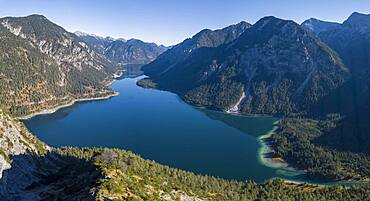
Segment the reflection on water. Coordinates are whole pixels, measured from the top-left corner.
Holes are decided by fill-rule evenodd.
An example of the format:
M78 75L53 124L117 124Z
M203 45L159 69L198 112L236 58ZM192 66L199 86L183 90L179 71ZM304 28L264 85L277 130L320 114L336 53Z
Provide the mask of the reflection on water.
M196 108L200 111L207 115L210 119L217 120L223 122L229 126L230 126L239 130L244 133L257 137L261 135L265 134L271 130L270 126L267 127L266 124L271 125L278 120L278 118L267 116L262 117L264 118L259 118L255 116L244 116L236 114L228 114L223 112L213 111L201 108Z
M277 169L264 166L257 157L260 144L256 137L272 129L272 123L277 119L270 117L248 117L228 114L196 108L185 103L175 94L168 92L150 89L144 89L137 86L135 82L143 77L128 78L116 81L110 88L119 92L119 96L106 100L78 103L70 107L62 109L53 114L38 116L28 120L24 121L27 127L42 140L53 146L106 147L112 147L130 150L140 155L144 158L154 160L163 164L197 173L211 175L229 179L245 180L249 179L261 182L274 177L295 178L280 174Z

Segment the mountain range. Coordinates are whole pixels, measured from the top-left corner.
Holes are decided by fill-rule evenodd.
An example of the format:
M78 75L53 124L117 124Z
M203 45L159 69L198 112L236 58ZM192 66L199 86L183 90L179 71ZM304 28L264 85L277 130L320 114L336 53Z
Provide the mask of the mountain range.
M25 17L8 17L0 19L1 42L0 62L1 66L0 73L3 78L0 80L2 93L0 99L0 103L11 113L18 116L26 115L55 107L59 105L67 104L74 100L81 98L102 97L114 94L107 89L107 84L112 80L113 76L119 69L116 64L112 63L102 55L93 50L89 45L84 42L76 35L51 22L43 16L39 15L32 15Z
M159 55L168 49L168 48L162 45L159 46L154 43L147 43L137 39L131 39L127 40L123 39L115 39L111 37L102 37L94 35L81 32L76 32L76 36L77 35L85 42L90 45L98 52L103 55L108 59L122 66L132 64L146 64L152 61Z
M347 78L349 74L348 70L335 52L295 22L271 17L265 17L253 25L238 29L241 33L234 36L234 40L220 40L219 46L214 46L211 42L201 48L193 49L188 56L179 56L183 60L172 62L168 65L161 61L167 58L174 58L176 48L181 49L186 49L186 41L162 54L157 60L143 67L144 71L159 87L180 93L186 101L194 104L226 111L230 110L250 114L275 114L279 115L307 111L316 105L321 99L341 85ZM197 40L197 35L205 33L201 32L190 40ZM223 30L233 33L228 27Z
M0 19L0 38L1 42L0 61L0 76L4 79L0 79L0 88L3 93L0 94L0 103L5 110L17 116L24 116L46 110L52 109L61 105L68 105L77 100L89 98L107 98L115 94L106 87L122 70L122 64L144 64L150 62L167 48L153 44L134 39L126 41L121 39L103 38L92 36L71 33L41 15L31 15L26 17L6 17Z
M202 176L168 167L141 158L133 153L115 149L101 148L53 148L45 144L32 135L17 118L71 104L80 99L106 98L116 94L107 87L122 72L122 66L133 64L144 65L143 70L149 77L138 82L140 86L158 88L175 92L188 102L195 105L233 113L273 115L281 118L271 136L263 140L271 147L270 155L278 161L284 161L296 168L304 170L309 177L326 181L370 181L370 167L370 55L370 15L353 13L344 23L333 23L311 18L300 25L290 20L285 20L274 17L265 17L253 24L242 22L217 30L204 29L192 37L170 48L134 39L128 40L69 32L40 14L23 17L6 17L0 19L0 200L126 200L130 199L185 200L247 200L270 199L322 200L330 198L336 200L368 200L370 195L368 186L351 187L321 186L288 183L278 180L273 180L263 183L230 181L206 176Z
M370 140L369 136L370 128L370 55L370 15L363 14L355 12L345 21L341 24L336 24L336 28L318 32L316 35L324 42L340 55L344 63L349 69L351 73L350 79L342 86L339 92L341 95L329 100L328 102L336 103L341 108L340 112L347 115L340 123L338 127L332 134L325 137L326 141L334 147L339 147L343 150L349 150L370 153ZM312 25L311 26L314 29L321 24ZM329 138L333 138L337 139L330 142ZM307 23L303 23L303 26L307 26ZM355 144L358 146L353 146Z

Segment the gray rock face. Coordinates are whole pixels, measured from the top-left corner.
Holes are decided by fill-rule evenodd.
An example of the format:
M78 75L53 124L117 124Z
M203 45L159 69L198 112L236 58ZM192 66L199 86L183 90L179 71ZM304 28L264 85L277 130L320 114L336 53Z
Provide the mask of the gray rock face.
M97 180L102 177L101 175L94 165L82 159L79 159L74 157L62 156L52 152L49 152L48 154L40 156L40 155L25 154L14 156L12 158L12 168L5 171L2 178L0 180L0 199L8 201L19 200L25 201L44 200L94 200L94 195L97 184Z
M0 110L0 171L0 179L4 170L11 168L11 157L14 156L28 153L37 155L42 153L50 149L48 146L41 142L32 135L27 130L22 123L16 121L11 117Z
M40 141L29 132L22 123L14 119L0 109L0 200L10 201L19 200L25 201L44 200L95 200L93 195L98 179L102 177L100 173L92 163L82 159L65 155L58 154L48 146Z
M92 191L100 175L93 164L79 158L64 156L54 153L50 147L40 141L29 132L22 123L14 119L0 110L0 200L10 201L19 200L25 201L44 200L93 200Z

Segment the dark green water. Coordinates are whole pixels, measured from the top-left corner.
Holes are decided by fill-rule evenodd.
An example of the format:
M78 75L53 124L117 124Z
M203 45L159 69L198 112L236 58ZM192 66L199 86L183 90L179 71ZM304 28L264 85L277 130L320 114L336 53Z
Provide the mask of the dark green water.
M42 140L52 146L108 147L122 148L133 151L144 158L153 160L166 165L199 173L231 179L244 180L250 179L260 182L273 177L281 177L289 179L295 179L280 170L264 166L257 157L260 144L257 137L271 130L276 119L271 117L250 117L226 114L224 113L195 108L185 103L176 95L172 93L158 90L139 88L135 83L139 78L126 78L115 82L111 88L116 91L121 92L119 96L106 100L78 103L70 107L62 109L52 114L37 116L24 122L29 129Z

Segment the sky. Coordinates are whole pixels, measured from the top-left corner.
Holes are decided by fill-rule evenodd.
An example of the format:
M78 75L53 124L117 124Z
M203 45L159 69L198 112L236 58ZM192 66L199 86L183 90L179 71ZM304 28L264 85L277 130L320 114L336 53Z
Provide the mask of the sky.
M312 17L328 21L343 22L352 12L370 13L370 0L364 0L243 0L0 0L0 17L11 16L24 16L32 14L42 14L55 23L62 26L70 32L81 31L98 35L129 39L134 38L165 45L174 45L195 34L204 28L217 29L243 21L254 23L264 16L274 16L285 19L290 19L300 23L307 19Z

